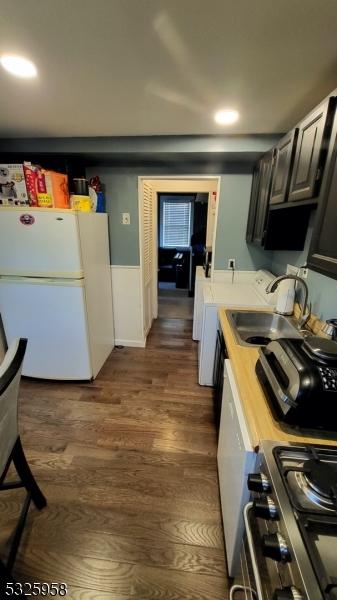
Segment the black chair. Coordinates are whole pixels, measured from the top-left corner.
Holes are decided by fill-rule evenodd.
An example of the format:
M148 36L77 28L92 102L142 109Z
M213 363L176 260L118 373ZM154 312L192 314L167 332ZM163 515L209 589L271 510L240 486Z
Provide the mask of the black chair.
M0 367L0 491L10 490L25 487L27 492L12 539L9 552L6 560L0 559L0 598L10 597L6 593L6 584L13 581L12 572L23 531L31 500L40 511L48 503L39 488L27 462L21 443L18 427L18 398L22 367L27 343L27 339L16 339L11 344ZM19 481L5 483L5 479L12 462L19 477ZM16 598L25 596L15 593Z

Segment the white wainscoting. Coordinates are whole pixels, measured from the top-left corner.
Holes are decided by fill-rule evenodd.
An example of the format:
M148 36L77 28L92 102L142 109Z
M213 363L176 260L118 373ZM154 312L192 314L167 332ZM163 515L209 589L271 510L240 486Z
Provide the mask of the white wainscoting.
M146 340L143 334L142 319L141 286L141 274L139 266L129 266L111 265L112 294L113 302L115 337L115 344L132 347L145 347Z

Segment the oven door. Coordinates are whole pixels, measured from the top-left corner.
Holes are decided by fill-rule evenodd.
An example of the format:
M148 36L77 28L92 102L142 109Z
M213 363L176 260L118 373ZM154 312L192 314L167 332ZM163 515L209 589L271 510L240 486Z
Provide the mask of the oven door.
M254 600L272 600L275 590L280 587L280 576L275 563L267 559L262 555L261 546L261 535L269 532L265 522L260 520L258 522L254 515L253 508L253 503L249 502L244 508L245 535L241 555L241 565L246 565L242 570L247 574L243 577L244 581L243 585L248 587L249 589L244 590L246 597L250 598L252 593L252 588L255 593ZM237 600L240 600L238 595Z

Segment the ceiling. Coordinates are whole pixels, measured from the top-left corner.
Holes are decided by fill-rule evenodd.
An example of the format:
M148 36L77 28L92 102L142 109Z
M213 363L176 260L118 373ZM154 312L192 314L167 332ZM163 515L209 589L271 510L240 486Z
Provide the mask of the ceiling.
M206 134L219 133L243 134L285 132L337 85L337 0L131 0L0 0L0 54L9 53L25 55L36 63L39 75L36 80L19 80L0 69L0 136L85 136ZM236 108L241 114L240 121L225 129L213 123L213 112L220 107Z

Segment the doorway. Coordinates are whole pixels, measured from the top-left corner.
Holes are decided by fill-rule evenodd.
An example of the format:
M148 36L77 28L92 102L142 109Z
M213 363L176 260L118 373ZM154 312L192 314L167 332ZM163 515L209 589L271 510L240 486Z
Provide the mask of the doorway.
M158 318L172 318L193 319L193 303L195 272L197 265L202 265L206 240L208 197L210 195L206 192L198 193L166 193L158 192L157 197L158 232L157 236L158 270Z
M184 177L173 177L139 178L139 204L142 312L144 338L146 338L155 317L192 319L193 315L193 301L195 271L199 263L202 262L205 245L210 252L214 246L220 179L218 176ZM203 215L207 211L206 224L206 236L203 230Z

